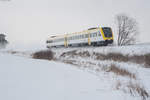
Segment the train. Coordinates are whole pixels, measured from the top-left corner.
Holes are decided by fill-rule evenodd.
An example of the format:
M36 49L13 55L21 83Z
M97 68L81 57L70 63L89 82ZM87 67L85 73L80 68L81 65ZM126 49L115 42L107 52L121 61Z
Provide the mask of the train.
M77 47L84 46L107 46L108 44L112 44L114 40L113 33L111 27L93 27L95 28L90 28L86 30L79 32L70 33L59 35L53 35L47 38L49 39L46 40L47 48L58 47L70 47L79 46Z

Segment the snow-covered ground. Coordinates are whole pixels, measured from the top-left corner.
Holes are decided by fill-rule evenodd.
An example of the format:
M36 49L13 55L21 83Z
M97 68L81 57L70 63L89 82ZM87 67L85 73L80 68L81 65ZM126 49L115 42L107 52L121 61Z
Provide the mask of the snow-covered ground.
M9 54L1 54L0 52L0 100L97 100L101 99L110 100L125 100L125 99L130 97L130 96L119 91L117 91L107 90L105 84L96 76L82 70L77 69L70 65L65 64L52 61L36 60L28 58L20 57Z
M149 95L150 91L150 85L149 87L150 81L150 73L149 64L147 65L144 63L148 63L150 51L150 44L144 44L140 45L135 45L125 46L117 47L119 46L99 47L87 47L75 48L77 47L71 48L55 48L51 49L55 54L56 59L59 61L70 64L74 65L79 68L83 70L86 70L93 73L103 80L110 84L106 86L106 87L110 89L114 88L118 90L122 90L124 93L128 93L131 94L136 97L140 95L140 96L144 95L141 92L146 91ZM115 66L116 70L112 69L112 67L114 68ZM109 54L115 54L110 56L109 55ZM99 59L95 58L99 56ZM110 57L114 55L116 57ZM139 88L140 92L138 92ZM145 93L145 97L147 97ZM120 71L120 72L117 71L121 70ZM107 59L103 59L104 58L105 58ZM112 59L107 58L111 58Z
M150 45L144 45L140 46L136 45L136 46L113 47L85 48L57 48L52 50L55 51L57 60L56 61L40 60L33 59L29 56L34 50L31 51L29 50L26 51L22 50L19 53L19 48L16 53L14 48L13 50L10 49L0 50L0 100L101 100L99 99L106 100L140 100L145 99L149 100L150 98L142 98L136 89L142 88L140 90L146 90L149 94L150 88L150 68L140 67L145 65L130 62L126 62L102 61L93 59L89 57L86 58L78 56L72 58L71 56L65 57L60 56L62 53L74 50L79 50L76 52L85 51L103 53L118 52L127 55L140 55L150 53ZM135 77L117 75L110 71L110 64L115 64L119 68L124 69L135 75ZM70 63L66 63L65 61L74 61Z

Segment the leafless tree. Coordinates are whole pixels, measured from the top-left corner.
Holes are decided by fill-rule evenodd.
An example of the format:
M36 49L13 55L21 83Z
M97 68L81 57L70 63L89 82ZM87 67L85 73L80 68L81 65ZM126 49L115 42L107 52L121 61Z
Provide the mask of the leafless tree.
M119 46L132 44L136 42L138 33L138 29L136 20L132 18L127 16L128 15L122 14L120 14L116 16L117 27L118 39L117 41Z

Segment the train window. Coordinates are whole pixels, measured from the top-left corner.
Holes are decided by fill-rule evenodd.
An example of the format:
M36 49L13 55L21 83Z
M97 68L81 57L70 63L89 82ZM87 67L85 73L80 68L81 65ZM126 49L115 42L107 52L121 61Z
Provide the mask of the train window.
M68 40L71 40L71 37L68 37Z
M94 37L94 33L93 32L92 37Z
M85 37L88 38L88 34L85 34Z
M90 34L90 37L92 37L92 34Z
M84 33L83 38L86 38L86 35Z
M82 35L82 38L84 38L84 35Z
M96 37L95 34L96 33L93 33L93 37Z
M92 37L94 37L94 33L92 33Z
M95 31L94 36L97 37L97 33Z
M97 33L95 32L93 33L92 34L91 32L90 37L97 37Z
M76 36L76 40L78 37L79 36Z
M47 43L52 43L52 41L47 41Z
M102 33L98 32L98 36L101 36L101 34Z
M83 38L86 38L84 33Z

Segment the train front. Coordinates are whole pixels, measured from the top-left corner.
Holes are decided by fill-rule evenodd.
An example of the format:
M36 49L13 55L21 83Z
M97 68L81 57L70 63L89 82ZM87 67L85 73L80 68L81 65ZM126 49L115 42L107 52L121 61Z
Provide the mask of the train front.
M109 27L102 27L103 35L103 37L106 43L108 44L112 44L113 42L113 36L112 29Z

